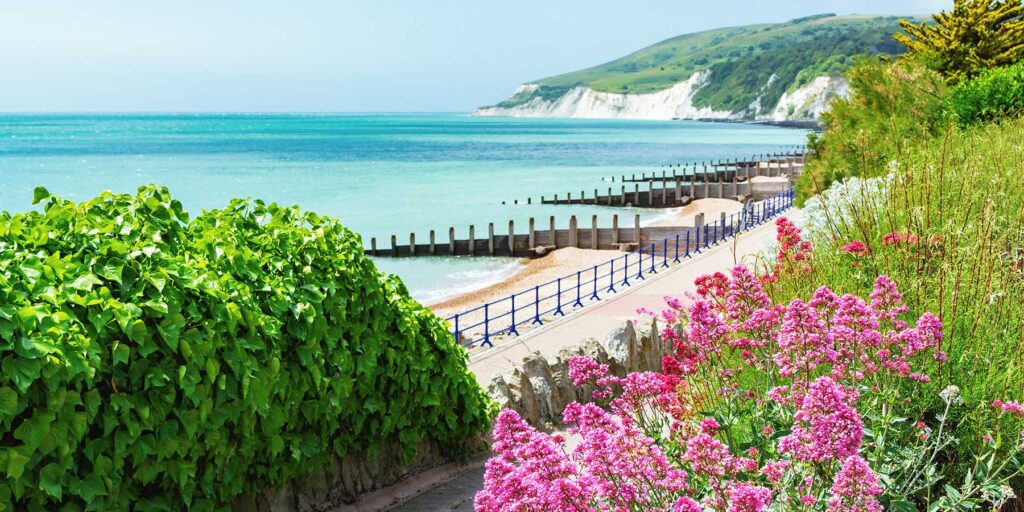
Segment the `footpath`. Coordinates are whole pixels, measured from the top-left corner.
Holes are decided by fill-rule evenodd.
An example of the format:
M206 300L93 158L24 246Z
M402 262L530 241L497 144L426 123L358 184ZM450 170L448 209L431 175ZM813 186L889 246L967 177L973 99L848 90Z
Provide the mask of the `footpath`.
M546 356L556 355L563 348L576 346L591 338L601 340L613 329L620 326L624 318L636 316L638 307L660 312L664 305L664 296L674 296L684 300L687 292L694 292L694 280L701 275L728 270L738 263L753 264L758 256L774 242L776 233L774 219L742 234L737 239L729 240L693 256L691 260L659 272L606 299L599 304L589 306L516 338L508 339L494 347L473 355L469 367L482 387L486 389L493 377L509 371L531 353L538 352ZM472 511L474 494L482 488L484 471L482 459L477 459L467 466L450 470L447 478L416 495L389 509L393 512ZM802 211L792 208L781 215L799 222L802 218Z

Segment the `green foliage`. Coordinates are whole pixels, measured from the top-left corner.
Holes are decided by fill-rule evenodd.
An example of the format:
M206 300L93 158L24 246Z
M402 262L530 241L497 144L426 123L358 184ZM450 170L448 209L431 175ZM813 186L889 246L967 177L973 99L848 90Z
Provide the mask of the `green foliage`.
M907 47L909 53L925 59L952 84L971 78L987 68L1009 65L1024 58L1024 8L1019 0L955 0L952 12L943 11L933 16L934 24L901 20L900 23L906 34L896 34L894 38Z
M288 481L328 465L332 455L375 451L382 443L398 441L411 453L415 444L429 437L455 450L486 427L492 408L466 367L465 355L438 318L410 298L398 278L382 276L364 255L360 238L332 219L260 201L233 200L225 209L206 212L192 220L165 188L148 186L133 196L107 193L79 204L52 197L41 187L34 195L44 211L0 215L0 462L5 485L0 486L0 509L59 510L207 510L225 507L237 494Z
M1019 118L961 129L954 124L933 135L907 140L899 152L892 155L895 165L872 165L865 174L892 176L884 194L858 189L844 201L824 201L823 212L812 216L810 208L804 210L810 224L824 226L824 231L812 234L814 276L776 282L777 300L804 296L822 283L839 293L866 294L877 275L889 275L899 286L913 315L929 310L939 315L944 323L942 348L950 357L930 370L933 380L898 413L915 418L937 418L942 412L938 392L948 385L958 385L966 402L966 415L951 426L958 441L941 452L938 459L962 467L958 477L951 473L937 486L961 484L977 461L967 454L978 450L982 435L997 432L999 418L990 400L1021 400L1024 396L1024 263L1024 196L1019 192L1024 186L1024 145L1024 119ZM856 239L867 245L868 253L858 256L842 251L843 246ZM887 233L898 232L915 235L912 243L885 243ZM858 150L869 153L876 140L868 139ZM1003 439L1003 450L1012 449L1020 440ZM1020 431L1020 420L1002 426ZM904 466L892 470L904 475L908 469ZM975 469L975 481L981 476Z
M851 89L849 98L833 98L830 111L823 114L822 119L825 128L821 134L811 137L810 146L816 151L815 158L808 163L806 172L798 178L796 186L800 201L827 188L832 182L847 176L873 176L886 172L887 165L905 144L933 134L941 125L940 121L945 93L945 86L941 76L910 59L901 59L895 63L887 63L877 58L861 58L846 76Z
M602 92L641 93L663 90L688 79L696 72L711 69L713 78L694 99L698 106L742 110L761 95L762 113L774 108L783 92L794 87L794 80L806 82L818 75L838 76L849 66L851 56L867 52L888 55L901 53L902 47L890 38L899 28L896 17L886 17L817 15L777 24L763 24L719 29L679 36L656 44L602 65L537 81L537 92L514 96L498 106L511 107L522 104L538 96L551 100L562 95L558 93L580 85ZM778 76L772 85L765 87L773 72Z
M980 122L987 122L1004 117L1020 115L1024 110L1024 60L1012 66L986 70L976 77L961 83L951 89L946 102L947 113L956 117L961 125L968 125Z

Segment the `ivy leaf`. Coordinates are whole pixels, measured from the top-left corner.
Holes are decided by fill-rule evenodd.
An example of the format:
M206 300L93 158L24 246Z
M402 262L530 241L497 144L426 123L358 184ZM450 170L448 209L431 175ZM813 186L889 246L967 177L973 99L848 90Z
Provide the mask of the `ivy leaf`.
M5 416L10 417L17 413L18 401L18 396L15 390L5 386L0 388L0 416Z
M7 461L6 468L6 472L8 477L16 480L21 478L25 468L26 464L30 461L30 457L21 453L19 449L10 448L6 450L6 457Z
M172 350L177 351L180 334L186 322L184 316L179 313L174 313L164 317L157 328L161 336Z
M33 194L33 199L32 204L34 205L39 203L45 200L51 196L51 195L47 189L41 186L39 186L34 189Z
M62 497L63 488L61 481L64 474L64 469L59 465L55 463L49 463L40 470L39 477L39 488L59 501Z

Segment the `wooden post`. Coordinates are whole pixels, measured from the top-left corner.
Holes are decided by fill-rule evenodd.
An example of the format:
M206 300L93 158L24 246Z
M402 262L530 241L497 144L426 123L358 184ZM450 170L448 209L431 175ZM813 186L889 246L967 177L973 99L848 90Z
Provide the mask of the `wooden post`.
M662 206L667 206L667 182L666 178L663 177L662 182L662 191L661 198Z
M532 198L530 197L527 198L527 203L528 205L532 204Z
M454 227L449 227L449 256L454 256L456 252L455 233Z
M598 236L597 215L593 215L592 218L591 243L591 249L595 250L598 249Z
M558 245L557 244L557 236L555 218L554 216L550 216L550 229L551 243L552 247L557 249Z
M371 238L371 255L376 256L377 256L376 240L375 238Z
M704 214L703 212L695 215L694 220L694 226L695 228L699 228L703 226L704 224Z
M469 225L469 235L468 254L471 256L475 255L475 232L474 225Z
M677 204L681 203L682 196L681 191L681 180L678 176L675 179L675 201Z
M514 225L513 220L509 220L509 239L508 243L509 249L509 255L514 257L514 244L515 240L514 229Z
M578 247L578 239L577 222L576 217L574 214L570 219L570 228L569 226L570 234L570 246L576 248L574 247Z
M554 196L554 204L559 204L558 197L558 196L556 193Z
M410 256L416 256L416 252L415 233L410 233Z
M654 200L653 185L653 181L648 181L648 193L649 191L648 200L648 206L653 208Z
M435 241L435 232L432 228L429 233L429 254L432 256L436 254Z
M621 186L620 206L624 206L626 203L626 189L624 185Z
M618 218L618 214L614 214L612 221L612 241L613 247L619 243L619 235Z
M639 195L639 183L635 183L634 198L633 206L640 206Z
M530 249L536 248L535 224L535 220L532 216L529 220L529 240L528 244Z
M635 217L634 230L634 237L639 249L642 244L642 235L640 223L640 215L636 213Z
M606 201L608 206L612 206L612 189L610 186L608 189L608 193Z
M488 224L488 252L492 257L495 253L494 223L492 222Z
M398 256L398 250L396 241L396 237L395 235L391 235L391 245L392 249L391 250L393 258Z
M598 203L599 192L598 189L595 189L594 191L593 202L594 205L597 205Z

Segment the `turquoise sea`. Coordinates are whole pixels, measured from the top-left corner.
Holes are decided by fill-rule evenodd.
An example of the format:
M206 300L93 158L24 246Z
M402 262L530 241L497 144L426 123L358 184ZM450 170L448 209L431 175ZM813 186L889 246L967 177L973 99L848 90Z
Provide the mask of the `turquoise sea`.
M512 205L512 200L581 190L608 189L603 177L658 169L662 164L743 157L804 143L806 131L740 124L667 121L582 120L478 118L460 114L300 114L0 115L0 209L12 212L30 209L33 188L40 185L71 200L88 199L104 189L127 193L146 183L166 184L191 212L223 206L231 197L250 197L290 204L336 217L363 236L366 247L373 236L383 248L392 233L405 243L413 230L423 242L429 229L437 229L439 240L447 240L447 227L454 226L462 238L473 223L480 235L490 221L503 233L510 219L525 229L527 218L555 216L562 227L573 214L585 219L596 213L604 226L613 211L599 207ZM417 298L428 302L456 292L490 284L514 271L517 263L506 258L378 259L379 267L402 277ZM657 215L656 211L640 211L647 220Z

